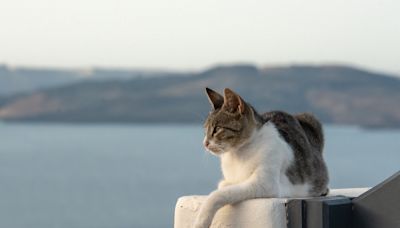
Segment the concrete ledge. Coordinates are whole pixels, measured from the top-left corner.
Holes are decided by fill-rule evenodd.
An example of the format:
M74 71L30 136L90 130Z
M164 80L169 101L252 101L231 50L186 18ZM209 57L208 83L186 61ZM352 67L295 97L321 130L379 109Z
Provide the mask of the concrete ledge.
M225 227L234 228L244 228L248 227L257 228L287 228L287 203L292 199L282 198L261 198L249 200L233 205L228 205L220 209L214 218L211 228L221 228ZM207 196L185 196L178 199L175 210L174 227L177 228L190 228L197 215L203 202L205 201ZM329 196L337 196L356 197L367 191L369 188L357 188L353 189L337 189L331 190Z

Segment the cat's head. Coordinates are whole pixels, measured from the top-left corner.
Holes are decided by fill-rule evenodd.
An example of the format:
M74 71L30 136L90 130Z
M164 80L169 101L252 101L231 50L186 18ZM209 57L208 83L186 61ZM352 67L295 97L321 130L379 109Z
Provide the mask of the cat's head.
M206 149L216 155L226 152L239 147L247 142L251 135L260 124L256 119L256 114L252 107L245 102L240 96L228 88L224 89L224 96L206 87L206 93L210 102L212 109L207 118L204 125L205 131L205 137L203 142Z

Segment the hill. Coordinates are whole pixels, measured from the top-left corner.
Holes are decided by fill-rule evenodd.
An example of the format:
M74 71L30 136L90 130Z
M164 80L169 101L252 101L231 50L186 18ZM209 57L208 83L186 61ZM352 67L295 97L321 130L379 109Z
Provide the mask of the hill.
M97 81L115 79L121 80L139 77L151 77L168 75L168 72L162 71L139 70L119 69L89 68L91 69L68 69L46 68L36 68L20 67L14 68L0 63L0 95L12 95L17 93L30 92L57 86L61 86L84 81Z
M400 79L382 74L344 66L291 66L260 68L250 65L232 65L230 66L218 66L202 72L194 73L169 74L163 77L137 77L124 80L90 81L81 81L74 84L17 95L0 99L0 119L11 121L46 121L69 122L146 122L151 123L160 122L169 123L202 122L210 109L204 93L204 87L208 87L218 90L228 87L238 92L260 112L277 109L293 112L313 112L326 123L358 125L366 127L400 127Z

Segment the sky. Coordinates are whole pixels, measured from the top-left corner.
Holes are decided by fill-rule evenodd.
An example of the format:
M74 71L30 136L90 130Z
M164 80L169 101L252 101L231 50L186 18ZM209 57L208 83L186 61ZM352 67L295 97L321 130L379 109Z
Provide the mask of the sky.
M15 66L54 67L91 67L95 66L110 67L179 69L183 70L203 68L222 63L252 63L262 66L281 64L322 64L329 63L354 65L371 69L400 74L400 1L396 0L271 0L198 0L72 0L0 0L0 62Z

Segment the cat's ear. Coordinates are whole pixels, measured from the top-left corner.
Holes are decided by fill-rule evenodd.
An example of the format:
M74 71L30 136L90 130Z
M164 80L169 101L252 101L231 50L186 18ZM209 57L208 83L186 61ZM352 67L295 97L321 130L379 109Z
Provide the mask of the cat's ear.
M224 91L224 105L227 110L232 113L239 112L240 114L244 114L245 110L245 105L246 105L242 98L237 94L228 88L225 88Z
M224 100L223 96L216 92L208 88L206 88L206 93L208 97L208 99L214 110L221 108L224 102Z

